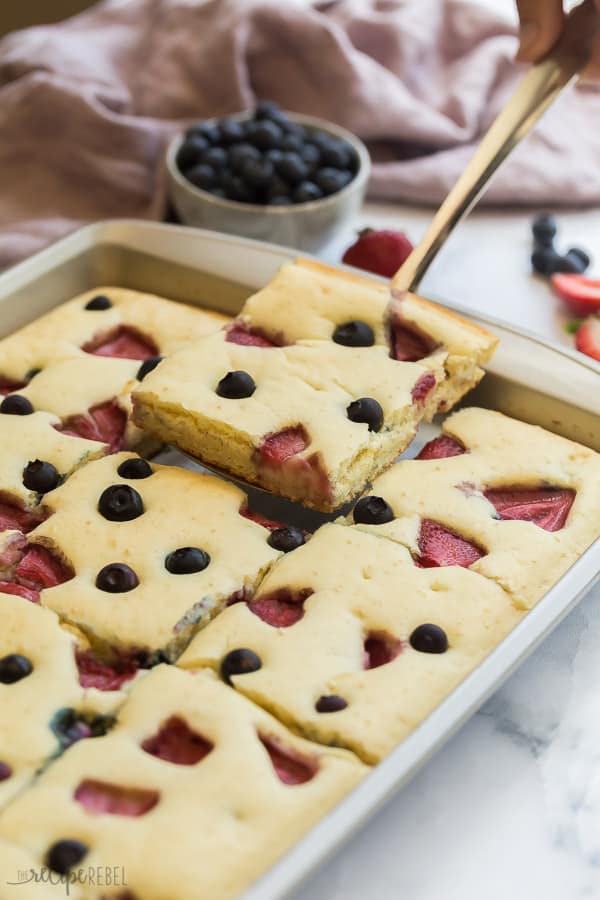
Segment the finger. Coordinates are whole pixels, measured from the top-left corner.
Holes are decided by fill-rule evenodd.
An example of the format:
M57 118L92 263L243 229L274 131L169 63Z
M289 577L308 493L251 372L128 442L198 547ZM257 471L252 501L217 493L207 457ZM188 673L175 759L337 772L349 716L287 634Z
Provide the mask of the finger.
M562 0L516 0L521 25L520 30L520 46L516 58L521 61L536 61L545 55L557 41L561 33L564 22L564 14Z
M590 62L582 74L582 81L587 82L600 82L600 37L595 40L594 48Z

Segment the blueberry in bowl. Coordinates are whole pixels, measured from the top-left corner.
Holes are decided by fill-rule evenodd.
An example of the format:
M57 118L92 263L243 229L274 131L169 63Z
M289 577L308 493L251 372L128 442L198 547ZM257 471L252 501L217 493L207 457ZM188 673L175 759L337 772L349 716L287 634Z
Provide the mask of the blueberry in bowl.
M370 159L364 144L348 131L323 120L284 111L271 101L260 101L254 110L195 123L171 141L166 160L171 201L180 219L187 224L315 251L333 236L360 209L370 172Z

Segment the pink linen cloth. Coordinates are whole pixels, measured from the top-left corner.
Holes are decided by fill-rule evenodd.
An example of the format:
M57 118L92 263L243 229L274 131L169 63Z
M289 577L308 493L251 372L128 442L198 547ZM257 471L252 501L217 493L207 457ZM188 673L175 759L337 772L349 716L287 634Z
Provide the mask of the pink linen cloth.
M512 25L468 0L333 0L310 5L296 0L109 0L64 23L13 33L0 42L0 267L9 265L86 221L118 216L162 218L166 208L163 160L167 140L189 121L234 112L253 105L257 98L272 98L288 109L320 116L343 125L369 142L375 161L370 196L437 205L465 166L477 141L513 88L520 70L511 62L517 45ZM600 90L586 86L562 98L495 179L484 201L506 204L589 205L600 203Z

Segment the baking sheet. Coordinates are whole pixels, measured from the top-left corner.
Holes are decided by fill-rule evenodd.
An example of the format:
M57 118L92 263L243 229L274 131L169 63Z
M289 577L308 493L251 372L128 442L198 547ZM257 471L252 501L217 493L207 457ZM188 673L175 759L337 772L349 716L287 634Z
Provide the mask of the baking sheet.
M250 293L267 282L282 264L296 255L293 251L225 235L151 223L120 221L88 226L0 276L0 335L5 335L63 301L90 288L113 284L151 292L234 315ZM600 540L596 542L489 657L383 762L347 797L245 894L246 900L267 900L284 896L355 831L465 722L574 606L600 576ZM545 428L600 450L600 364L497 321L472 315L444 299L445 305L495 332L502 342L482 384L468 396L467 404L489 407ZM251 506L283 521L298 522L299 507L256 491L251 494ZM405 455L412 457L435 432L435 425L422 429ZM329 517L303 510L300 521L303 526L313 528ZM163 462L193 466L174 451L167 451L159 457Z

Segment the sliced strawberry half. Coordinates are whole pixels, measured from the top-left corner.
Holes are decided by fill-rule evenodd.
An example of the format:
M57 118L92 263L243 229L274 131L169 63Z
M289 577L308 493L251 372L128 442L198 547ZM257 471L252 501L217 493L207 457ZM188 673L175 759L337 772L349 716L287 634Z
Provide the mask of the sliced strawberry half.
M295 590L284 588L259 597L248 604L248 609L255 615L273 627L290 627L302 619L304 614L304 602L313 593L311 589Z
M264 462L277 466L306 449L309 443L308 435L302 426L294 426L278 432L274 432L265 436L260 446L259 451Z
M241 507L239 511L240 515L250 520L255 522L268 530L273 531L283 527L283 523L269 519L261 514L252 510L246 505Z
M14 582L6 582L0 581L0 593L3 593L18 596L30 602L37 603L39 602L39 591L31 589Z
M55 427L58 431L71 436L79 437L108 444L110 453L117 452L125 448L125 433L127 422L127 414L118 404L117 399L113 399L91 408L86 414L71 416Z
M41 590L63 583L74 577L74 571L57 558L46 548L39 545L29 545L12 573L10 581L0 583L0 592L16 595L33 602L39 602Z
M508 520L517 520L530 522L545 530L553 532L562 529L566 522L576 495L575 490L558 488L544 488L534 489L513 487L490 489L483 492L485 497L493 505L501 519Z
M421 523L418 540L420 565L425 568L456 565L464 567L468 567L485 555L485 551L456 532L433 520L423 519Z
M26 386L27 382L25 381L16 381L0 375L0 395L5 395L17 391Z
M32 530L47 518L48 513L39 508L32 510L27 510L7 502L0 501L0 532L10 530L15 530L25 534Z
M436 344L425 335L412 328L400 320L395 320L390 323L392 358L399 361L415 362L427 357L435 348Z
M206 757L214 747L213 743L191 729L183 719L177 716L172 716L164 723L156 733L142 742L141 746L144 751L160 759L179 765L194 765Z
M65 582L73 578L75 573L72 568L61 561L46 548L40 545L32 544L29 548L15 569L15 580L24 585L38 591L44 588L50 588Z
M19 533L12 533L9 537L5 537L3 541L4 545L0 551L0 570L11 570L18 564L25 554L27 546L27 541L23 534Z
M600 361L600 318L592 317L588 318L581 324L576 333L576 347L581 352L596 360Z
M363 666L366 670L377 668L390 662L398 656L402 650L403 645L402 641L385 632L370 632L366 637L364 643L364 651Z
M139 817L147 813L158 803L160 795L158 791L127 787L100 781L86 779L79 784L74 793L74 799L90 812L135 817Z
M82 351L95 355L106 357L146 360L159 355L159 351L154 341L131 326L121 325L107 333L95 336L81 347Z
M557 273L551 276L551 282L555 291L575 316L582 317L595 314L600 311L600 280L586 277L582 275Z
M138 665L133 659L129 658L120 659L110 663L103 661L90 649L83 651L76 651L75 658L78 671L80 685L85 688L95 688L102 691L110 691L119 690L123 684L132 679L138 671Z
M245 346L252 346L264 348L271 348L282 345L274 342L266 337L258 330L250 329L238 322L235 322L227 328L225 341Z
M467 450L460 442L448 435L443 434L427 443L416 457L419 460L427 460L448 458L464 454Z
M420 377L414 386L411 393L412 399L414 403L423 404L435 386L436 384L436 377L431 373L427 373Z
M276 774L280 781L287 785L296 785L306 783L314 777L318 770L318 760L304 756L293 750L284 746L281 741L274 736L268 736L259 734L259 738L269 756Z

